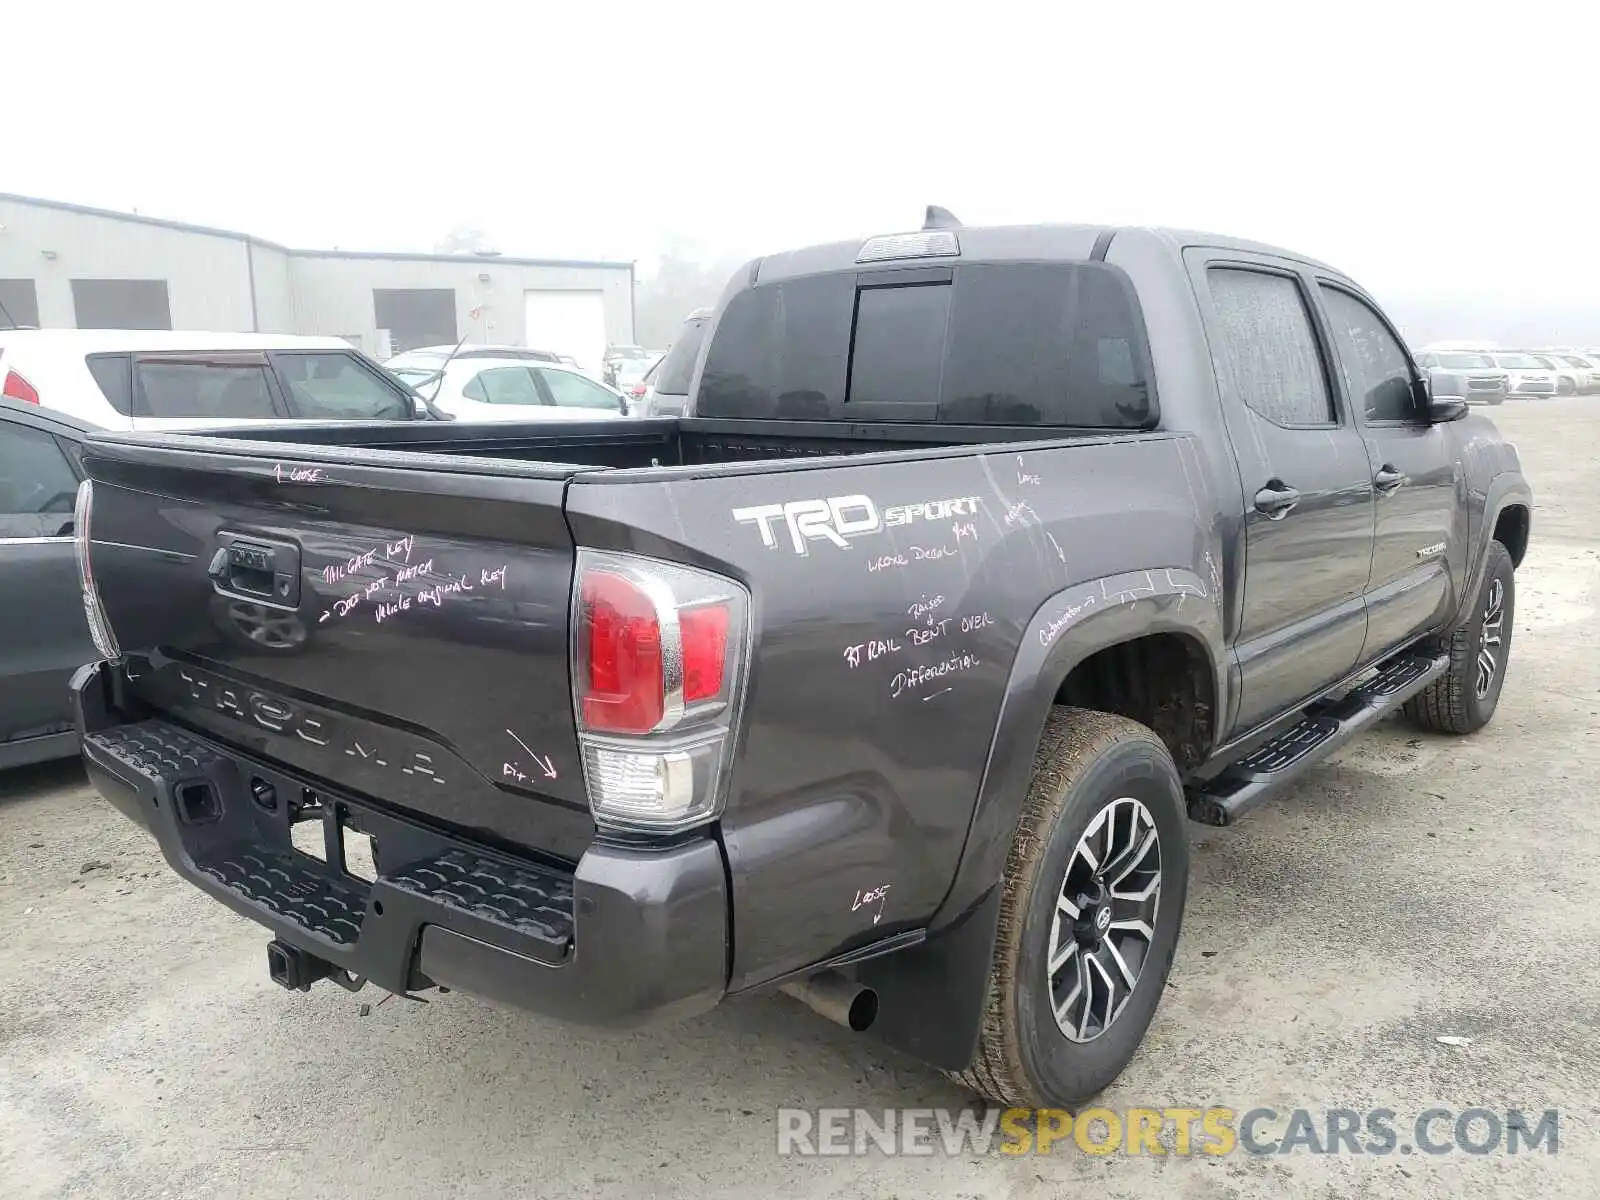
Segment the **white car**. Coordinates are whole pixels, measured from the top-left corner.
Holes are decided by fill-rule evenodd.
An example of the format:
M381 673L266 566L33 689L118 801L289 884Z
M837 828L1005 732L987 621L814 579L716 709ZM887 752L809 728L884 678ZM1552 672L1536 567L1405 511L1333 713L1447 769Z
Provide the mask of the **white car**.
M1534 356L1547 363L1558 373L1558 392L1562 395L1584 394L1600 388L1600 366L1585 356L1565 351L1540 351Z
M18 329L0 331L0 394L115 430L174 429L339 420L408 420L423 415L413 394L344 340L331 337L205 331Z
M626 401L620 392L590 379L580 371L564 365L540 361L516 361L476 358L456 358L445 364L442 381L436 367L430 376L405 379L413 388L443 412L463 421L591 421L626 417L629 411Z
M1536 397L1550 397L1557 394L1558 386L1557 373L1533 355L1513 352L1496 352L1491 355L1495 365L1507 371L1509 379L1509 396Z
M615 375L615 387L630 401L630 408L636 411L649 392L649 381L663 356L658 354L646 359L624 359L617 364Z
M519 346L496 344L464 343L459 346L443 345L420 347L401 352L384 361L383 366L409 383L414 383L415 379L436 373L438 366L448 359L473 359L542 362L568 366L590 378L601 382L599 372L582 368L573 357L552 351Z

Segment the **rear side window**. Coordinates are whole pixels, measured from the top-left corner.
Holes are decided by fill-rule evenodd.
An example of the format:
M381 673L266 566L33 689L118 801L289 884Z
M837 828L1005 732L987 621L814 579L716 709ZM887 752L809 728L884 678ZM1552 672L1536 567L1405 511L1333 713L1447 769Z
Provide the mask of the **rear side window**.
M481 371L463 388L462 394L469 399L485 403L516 405L542 405L544 401L537 389L529 368L519 365L489 368Z
M1337 423L1318 344L1299 283L1292 276L1238 268L1212 268L1207 271L1208 286L1219 322L1220 354L1239 398L1254 412L1277 425L1288 427L1327 426Z
M132 413L131 354L93 354L86 356L86 364L101 391L117 413L126 416Z
M1099 263L1005 263L905 269L810 277L745 290L729 301L707 354L696 410L700 415L908 421L979 425L1141 428L1154 424L1157 412L1143 322L1130 286L1119 270Z
M265 365L256 363L153 360L140 360L135 365L137 415L158 418L225 418L232 419L277 418Z
M687 322L655 370L654 385L657 392L669 395L687 395L694 368L704 336L706 321L702 319Z
M365 421L407 419L413 414L410 399L366 369L349 354L331 353L280 353L272 356L296 416L316 420L360 420Z
M607 410L613 412L618 411L620 402L610 391L581 376L565 371L534 368L545 385L553 404L560 407Z

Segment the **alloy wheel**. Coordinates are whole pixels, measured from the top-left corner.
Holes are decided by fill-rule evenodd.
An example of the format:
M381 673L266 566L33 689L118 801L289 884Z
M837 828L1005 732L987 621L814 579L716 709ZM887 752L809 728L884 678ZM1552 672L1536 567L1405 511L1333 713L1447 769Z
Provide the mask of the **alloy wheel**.
M1479 700L1486 698L1498 673L1503 646L1505 589L1502 579L1494 578L1490 583L1484 609L1479 653L1477 658L1476 695Z
M1145 805L1134 797L1119 797L1102 808L1090 822L1069 859L1057 900L1046 963L1047 981L1057 1026L1069 1040L1080 1043L1094 1040L1109 1028L1130 1000L1153 945L1160 900L1161 846L1154 820Z

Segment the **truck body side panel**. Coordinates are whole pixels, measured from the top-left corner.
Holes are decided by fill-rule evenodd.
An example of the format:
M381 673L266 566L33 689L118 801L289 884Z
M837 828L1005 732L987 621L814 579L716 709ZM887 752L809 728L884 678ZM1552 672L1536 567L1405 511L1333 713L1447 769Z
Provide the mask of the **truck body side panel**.
M1190 439L1156 433L1036 448L876 463L869 476L836 462L762 475L699 479L692 485L574 481L568 496L569 518L577 543L653 554L723 570L748 584L755 604L755 650L743 739L722 824L737 917L731 991L745 988L896 932L926 925L945 898L967 837L998 716L1022 639L1042 600L1075 582L1127 576L1120 591L1083 596L1083 606L1109 609L1160 593L1186 605L1214 608L1220 578L1218 530L1195 516L1217 510ZM1057 634L1076 617L1062 612Z

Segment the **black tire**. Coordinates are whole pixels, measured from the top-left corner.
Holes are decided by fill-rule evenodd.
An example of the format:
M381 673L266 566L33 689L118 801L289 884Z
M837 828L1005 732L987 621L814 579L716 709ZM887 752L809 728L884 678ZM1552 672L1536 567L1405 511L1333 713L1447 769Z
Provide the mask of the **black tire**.
M1515 602L1514 569L1510 553L1498 540L1490 543L1483 581L1463 623L1446 640L1451 660L1449 671L1404 705L1405 714L1425 729L1440 733L1469 734L1485 726L1494 715L1504 682L1511 647ZM1480 667L1480 656L1487 651L1495 662L1485 689ZM1491 620L1495 611L1500 615L1497 627ZM1498 642L1490 642L1492 632L1497 634Z
M1505 400L1505 396L1495 396L1487 402L1492 406L1499 406L1503 404Z
M1035 758L1033 778L1006 865L998 931L979 1046L970 1067L950 1077L995 1103L1024 1106L1074 1106L1106 1088L1131 1061L1150 1025L1164 989L1181 926L1188 879L1189 855L1184 792L1170 753L1150 729L1131 720L1101 712L1057 706L1049 716ZM1129 798L1141 805L1156 835L1154 864L1148 850L1118 860L1140 868L1114 880L1136 891L1158 878L1150 938L1093 925L1100 907L1127 915L1126 901L1103 894L1103 904L1082 908L1085 943L1069 942L1073 955L1062 970L1081 977L1097 974L1083 959L1098 955L1120 965L1140 954L1130 994L1113 1010L1117 990L1097 981L1088 990L1088 1005L1100 989L1110 1019L1086 1040L1071 1040L1058 1021L1048 964L1054 937L1070 937L1075 926L1064 913L1057 924L1058 900L1068 885L1068 871L1084 869L1079 843L1100 815L1110 809L1106 846L1115 843L1118 823L1126 816L1134 845L1149 836ZM1091 1021L1067 1003L1068 1020L1081 1035ZM1122 949L1109 956L1104 945L1119 940ZM1091 953L1085 948L1098 936L1101 945Z
M1558 383L1558 394L1564 396L1570 396L1576 394L1576 385L1569 379L1565 378L1561 378Z

